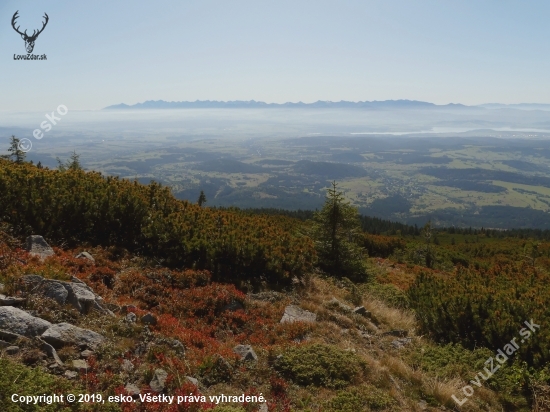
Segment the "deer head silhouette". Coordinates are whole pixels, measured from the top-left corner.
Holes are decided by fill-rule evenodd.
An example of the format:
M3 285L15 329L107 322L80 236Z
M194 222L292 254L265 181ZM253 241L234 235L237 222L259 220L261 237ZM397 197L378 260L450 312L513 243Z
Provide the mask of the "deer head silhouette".
M33 52L34 46L36 40L39 34L43 31L47 24L49 19L48 15L45 12L44 15L45 21L43 22L43 26L39 31L34 30L32 35L30 36L27 35L27 30L24 32L19 31L19 26L15 27L16 21L18 17L18 11L12 16L12 26L17 33L21 35L21 36L25 42L25 46L28 54Z

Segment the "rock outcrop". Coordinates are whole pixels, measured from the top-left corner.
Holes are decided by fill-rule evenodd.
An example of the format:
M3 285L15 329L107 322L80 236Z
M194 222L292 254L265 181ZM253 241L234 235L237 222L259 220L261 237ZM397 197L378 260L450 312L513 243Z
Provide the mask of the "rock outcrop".
M151 380L149 385L154 392L162 392L164 389L166 380L168 376L168 374L165 370L161 369L157 369L154 373L153 379Z
M56 348L60 348L66 345L77 345L81 347L87 347L91 349L97 348L106 339L101 335L88 329L83 329L68 323L60 323L58 324L52 325L40 335L42 339Z
M254 361L258 360L258 357L253 349L250 345L238 345L233 348L234 352L240 356L242 362L243 361Z
M70 304L81 313L85 314L94 309L104 313L113 314L103 307L103 302L102 298L94 293L92 289L83 282L77 278L73 278L70 282L66 281L47 279L37 275L26 275L21 278L21 285L25 287L29 293L37 293L54 300L58 303L62 305L67 303Z
M305 322L311 323L316 321L316 314L303 309L295 305L290 305L285 308L285 311L281 320L280 323Z
M28 237L27 236L25 249L33 256L37 256L41 259L45 259L46 257L54 255L54 251L50 246L44 239L42 236L37 235L33 235Z
M0 309L0 329L7 331L7 332L28 337L39 336L50 327L53 325L50 322L33 316L23 310L10 306L2 306Z
M95 259L93 257L89 252L85 251L83 251L75 256L75 258L79 258L86 259L92 262L93 263L95 263Z

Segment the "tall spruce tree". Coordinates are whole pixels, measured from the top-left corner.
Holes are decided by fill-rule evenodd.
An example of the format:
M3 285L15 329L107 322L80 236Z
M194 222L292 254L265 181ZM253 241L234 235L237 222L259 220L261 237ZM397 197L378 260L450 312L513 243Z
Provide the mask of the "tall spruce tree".
M7 159L19 164L24 163L26 157L26 153L20 149L19 144L21 140L13 135L12 134L10 142L10 146L8 150L11 153L8 155L4 155L1 157Z
M315 242L320 268L328 274L338 277L345 277L357 281L363 281L367 280L366 266L364 258L366 253L358 244L358 236L361 232L361 225L357 209L346 202L342 192L338 190L337 183L332 181L332 187L327 190L326 200L322 209L314 214L311 235Z
M203 190L201 190L200 193L197 203L200 207L207 202L207 200Z
M76 151L73 151L68 160L64 163L58 158L56 158L56 159L58 163L58 170L62 171L73 170L82 170L82 166L79 159L80 159L80 154L77 154Z

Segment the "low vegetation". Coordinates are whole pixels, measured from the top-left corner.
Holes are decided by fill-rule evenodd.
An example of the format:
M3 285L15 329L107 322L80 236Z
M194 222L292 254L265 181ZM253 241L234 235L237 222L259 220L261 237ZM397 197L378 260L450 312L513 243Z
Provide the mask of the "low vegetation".
M207 398L216 395L264 395L268 412L407 411L458 409L452 397L464 398L462 390L511 339L516 337L525 320L541 325L491 378L481 384L459 411L543 411L550 392L548 345L550 243L527 232L496 233L485 229L460 230L390 226L386 234L361 232L356 210L345 202L336 189L327 198L326 208L303 219L258 211L222 210L176 200L167 188L157 184L145 185L70 168L51 170L0 159L0 294L21 298L19 307L51 323L64 322L102 334L107 341L86 357L87 367L71 378L65 375L73 361L82 360L82 348L68 344L57 351L65 367L54 367L35 337L16 340L18 351L0 350L0 406L9 412L68 409L82 411L180 411L257 412L259 405L245 402L217 405ZM158 402L27 406L10 402L10 394L99 393L106 397L127 394L130 382L142 393L150 393L159 368L167 373L162 392L173 395L205 395L208 402L174 405ZM115 315L97 311L85 313L21 286L23 277L32 274L67 282L82 281L94 291ZM26 235L41 234L54 245L54 255L41 260L23 248ZM290 304L310 313L316 321L280 322ZM238 345L251 345L257 357L245 361L234 349ZM95 261L76 256L85 249ZM354 251L336 258L332 251ZM149 313L156 322L140 321Z

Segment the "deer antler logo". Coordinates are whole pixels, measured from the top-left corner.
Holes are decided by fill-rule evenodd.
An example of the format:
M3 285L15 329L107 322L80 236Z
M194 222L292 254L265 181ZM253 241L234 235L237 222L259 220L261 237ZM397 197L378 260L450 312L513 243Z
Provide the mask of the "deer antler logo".
M11 21L12 26L17 33L21 35L21 36L25 42L25 46L28 54L33 52L35 42L39 34L43 31L47 24L49 20L48 14L44 13L45 22L43 22L43 26L39 31L34 30L32 35L30 36L27 35L27 29L25 32L21 32L19 29L20 26L15 27L16 21L18 17L18 11L16 11L12 18L12 23Z

